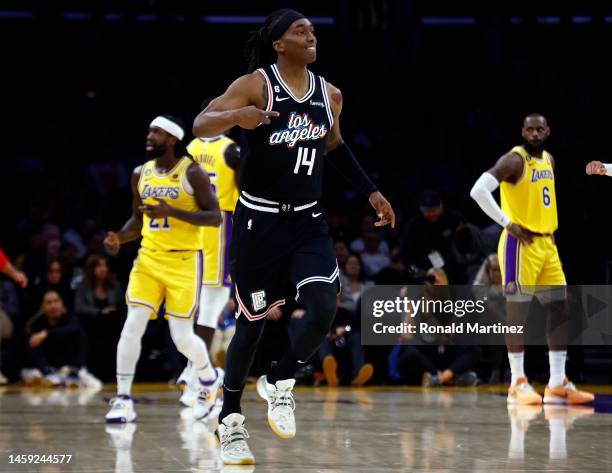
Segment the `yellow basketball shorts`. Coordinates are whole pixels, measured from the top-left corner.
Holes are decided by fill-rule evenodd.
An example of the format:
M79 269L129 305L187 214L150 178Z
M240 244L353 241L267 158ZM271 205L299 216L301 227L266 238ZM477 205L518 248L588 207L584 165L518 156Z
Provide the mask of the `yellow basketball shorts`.
M183 319L189 319L195 315L198 309L203 275L203 256L202 251L158 251L145 248L141 248L130 274L126 297L127 305L145 307L151 310L153 318L157 316L161 303L165 298L165 312L167 316Z
M504 229L501 235L498 247L498 254L505 296L524 294L532 294L540 290L544 290L549 286L566 286L566 280L557 249L552 236L534 236L532 244L524 245Z

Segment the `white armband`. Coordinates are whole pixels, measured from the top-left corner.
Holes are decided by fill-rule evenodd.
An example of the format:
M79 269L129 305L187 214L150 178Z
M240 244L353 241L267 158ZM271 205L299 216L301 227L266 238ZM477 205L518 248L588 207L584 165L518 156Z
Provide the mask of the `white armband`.
M612 176L612 164L604 164L604 166L606 170L606 175L608 176Z
M478 204L485 213L498 224L505 228L511 221L503 212L491 193L499 187L499 181L491 174L485 171L479 178L471 189L470 195Z

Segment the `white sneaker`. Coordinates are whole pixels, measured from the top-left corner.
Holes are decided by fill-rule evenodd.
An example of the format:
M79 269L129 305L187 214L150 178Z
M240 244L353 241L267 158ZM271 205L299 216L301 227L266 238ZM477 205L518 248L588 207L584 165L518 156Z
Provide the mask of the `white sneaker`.
M47 387L58 387L63 386L65 382L65 379L60 372L54 371L44 376L43 381L43 385Z
M21 370L21 377L26 386L34 386L39 385L42 381L43 377L42 373L39 369L33 368L25 368Z
M295 379L278 380L275 386L267 382L266 375L262 375L258 380L257 385L257 391L260 396L268 402L268 422L273 431L280 437L284 439L290 439L296 436L296 427L294 414L295 406L292 390L295 384Z
M195 407L198 400L199 392L199 386L192 387L187 384L183 386L182 394L179 399L179 403L183 406L188 408Z
M180 392L184 392L188 388L190 375L191 370L193 365L191 361L188 361L184 369L178 378L176 382L176 387ZM186 407L191 407L190 405L186 405Z
M199 393L196 404L194 405L193 414L195 419L200 420L204 419L209 416L215 406L218 390L222 385L224 377L224 371L220 368L215 368L216 378L214 381L206 382L199 381Z
M88 368L82 367L78 372L79 383L81 387L86 388L90 388L93 390L101 390L104 384L97 378L86 369Z
M239 413L234 413L225 417L220 424L218 429L219 437L221 444L220 456L224 464L233 465L251 465L255 463L254 457L248 446L246 440L249 435L244 425L245 417Z
M133 401L129 396L118 396L110 400L109 404L112 406L110 410L105 417L107 423L124 423L133 422L137 416L134 410Z

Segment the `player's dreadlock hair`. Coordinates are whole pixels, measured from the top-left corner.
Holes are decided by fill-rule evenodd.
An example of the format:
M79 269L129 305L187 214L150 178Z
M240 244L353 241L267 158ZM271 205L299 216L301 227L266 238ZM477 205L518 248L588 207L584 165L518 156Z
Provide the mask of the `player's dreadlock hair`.
M180 157L186 156L193 160L193 156L189 153L186 146L182 140L177 140L174 146L174 150L175 156ZM180 126L185 131L185 127L183 121L175 116L166 114L161 116L175 123Z
M261 28L251 32L244 49L244 55L248 63L248 72L251 73L263 65L269 64L276 61L276 53L271 44L279 39L293 22L304 17L301 13L291 9L280 9L269 15L265 20Z

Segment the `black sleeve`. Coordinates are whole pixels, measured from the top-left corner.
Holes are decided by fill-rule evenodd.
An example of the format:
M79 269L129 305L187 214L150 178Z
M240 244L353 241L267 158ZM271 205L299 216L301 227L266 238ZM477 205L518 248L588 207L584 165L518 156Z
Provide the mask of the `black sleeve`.
M81 327L77 317L72 314L66 314L62 317L64 317L63 323L47 328L49 338L53 337L57 339L69 336L75 335L81 331Z

